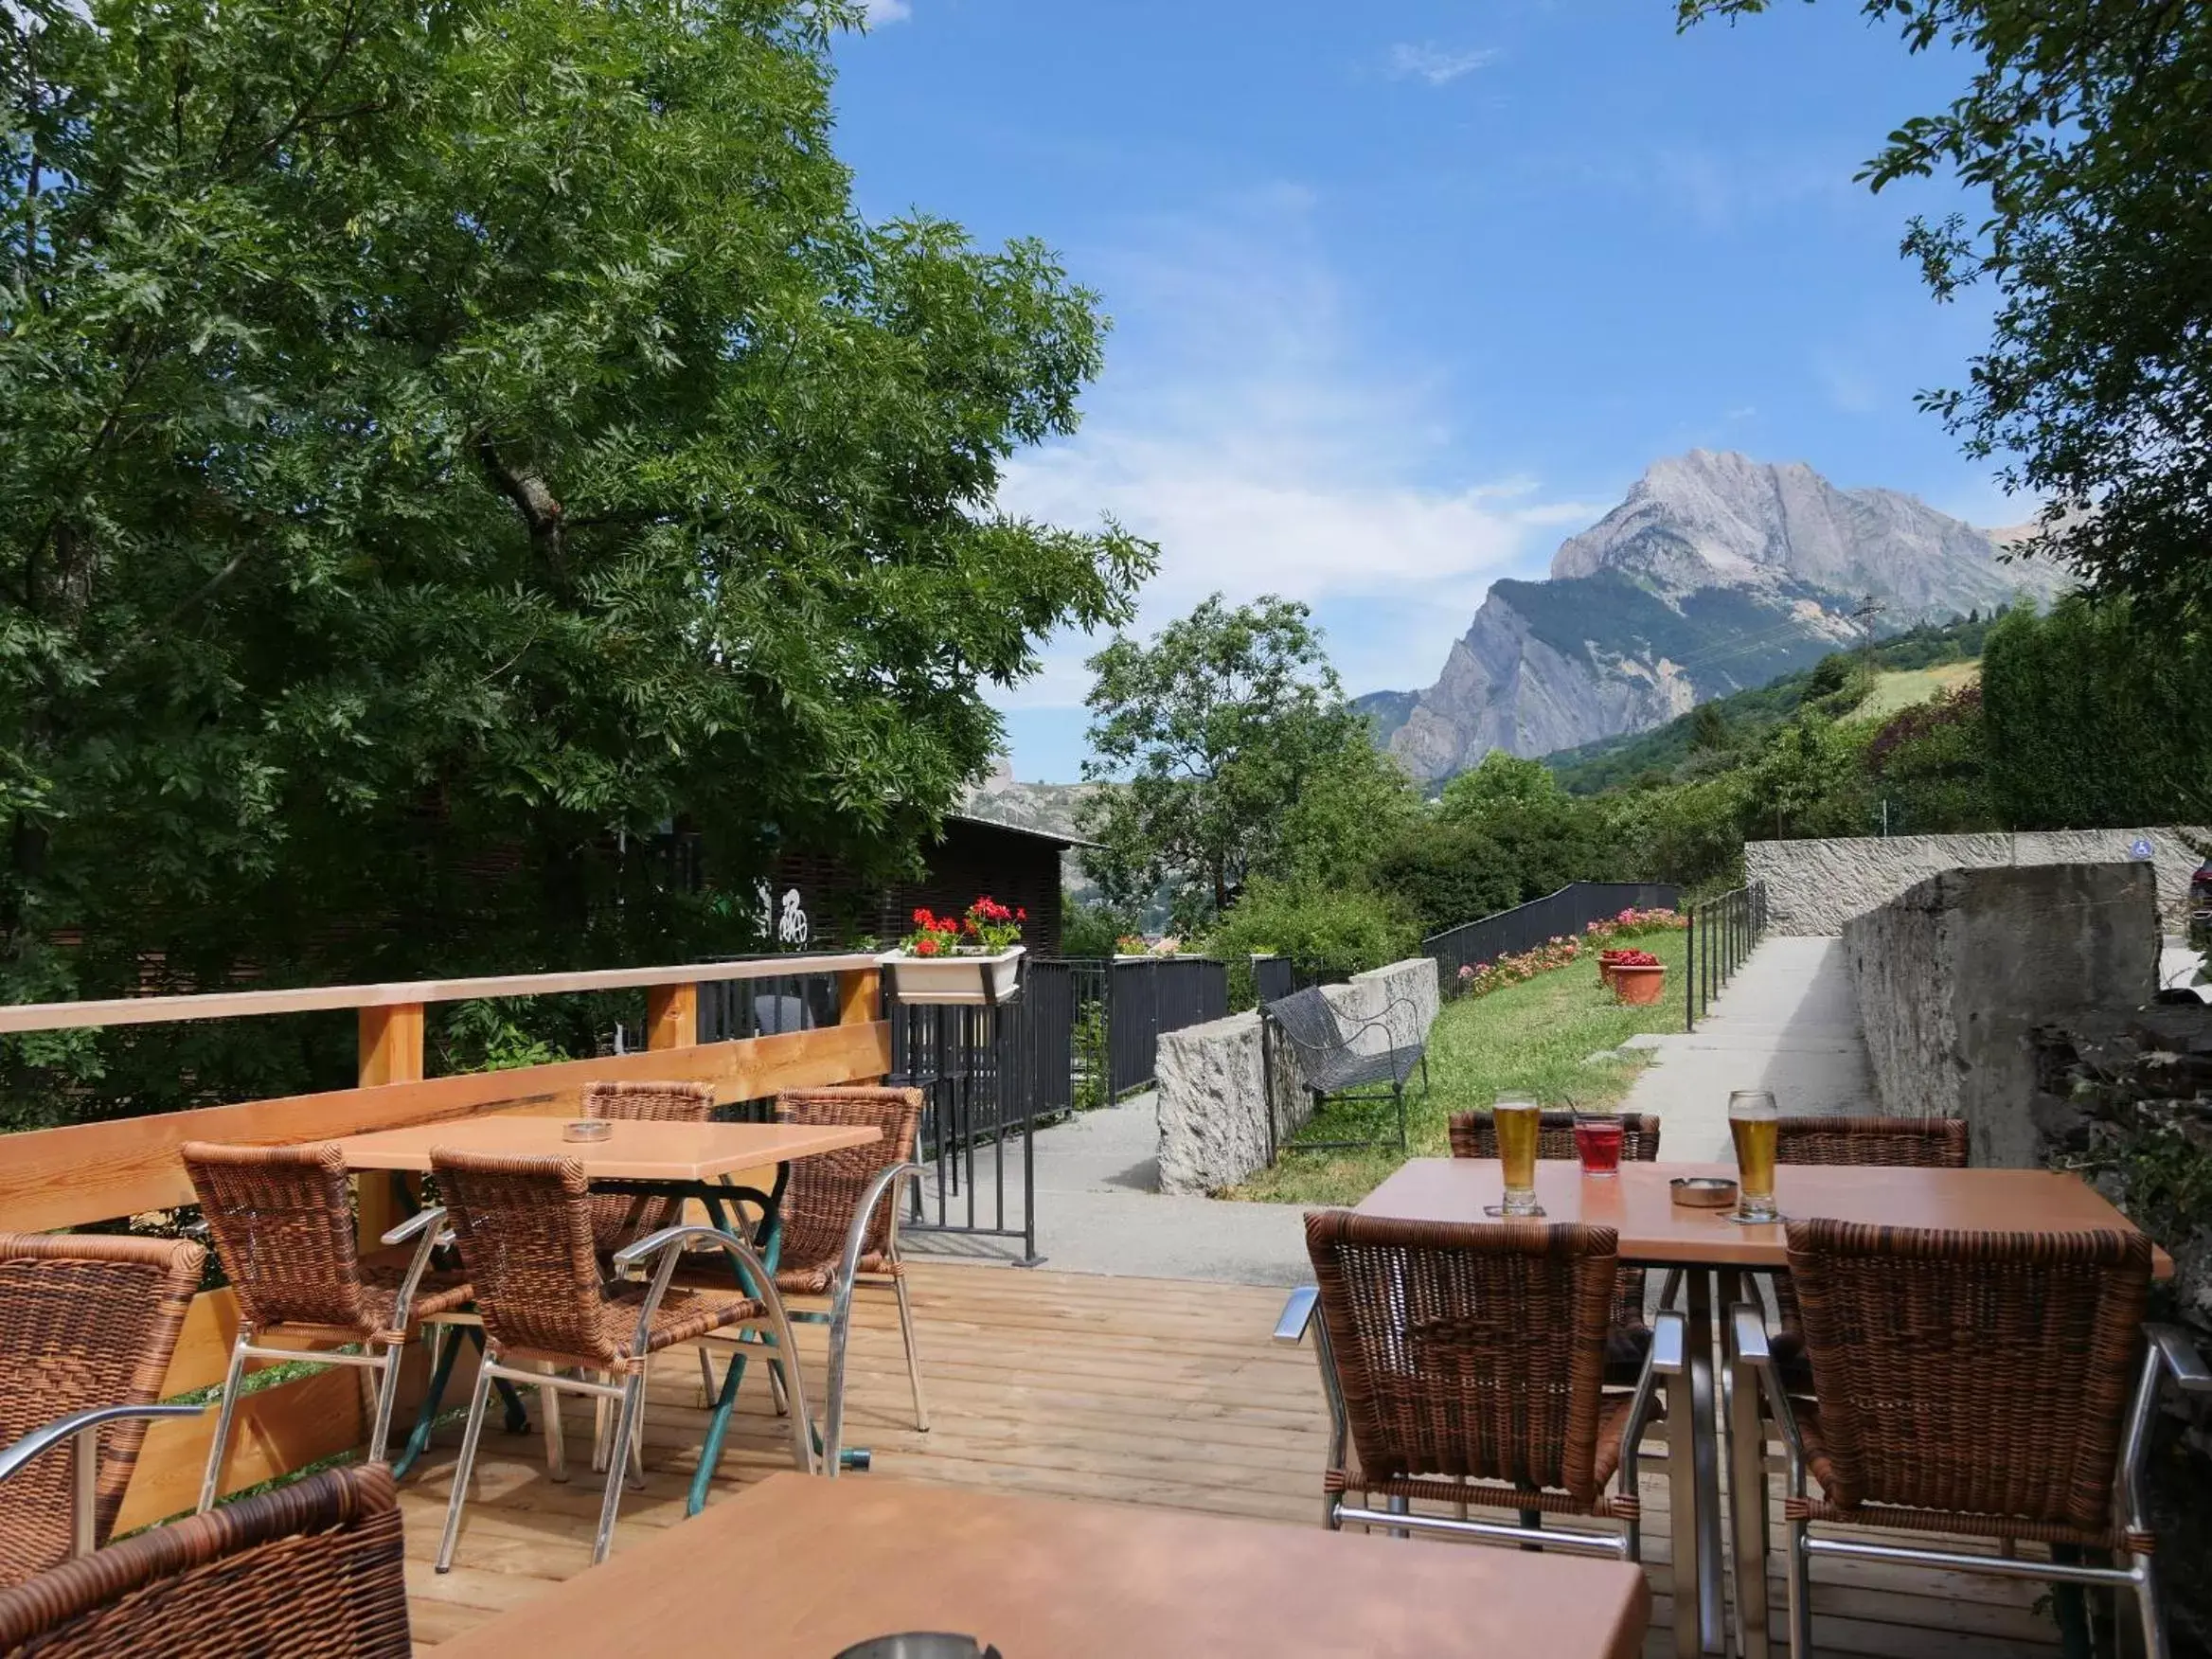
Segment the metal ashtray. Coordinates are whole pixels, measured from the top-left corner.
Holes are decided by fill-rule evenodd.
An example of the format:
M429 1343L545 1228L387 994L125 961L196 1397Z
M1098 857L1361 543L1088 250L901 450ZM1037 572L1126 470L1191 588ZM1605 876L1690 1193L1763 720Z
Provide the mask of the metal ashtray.
M1739 1185L1735 1180L1722 1177L1677 1177L1669 1181L1672 1204L1680 1206L1711 1209L1730 1208L1738 1204L1739 1193Z
M613 1125L610 1119L586 1119L565 1121L562 1127L562 1139L567 1142L602 1142L611 1138Z
M941 1632L909 1632L875 1638L843 1650L836 1659L1001 1659L997 1648L980 1645L972 1636Z

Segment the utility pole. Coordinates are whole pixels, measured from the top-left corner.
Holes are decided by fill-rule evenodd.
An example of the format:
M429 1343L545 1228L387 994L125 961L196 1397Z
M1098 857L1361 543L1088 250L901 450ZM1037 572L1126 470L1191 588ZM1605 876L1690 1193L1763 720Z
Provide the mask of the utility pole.
M1873 620L1887 611L1888 606L1870 594L1864 597L1860 605L1849 615L1849 619L1861 632L1861 648L1864 666L1870 683L1875 668L1873 655L1875 641Z

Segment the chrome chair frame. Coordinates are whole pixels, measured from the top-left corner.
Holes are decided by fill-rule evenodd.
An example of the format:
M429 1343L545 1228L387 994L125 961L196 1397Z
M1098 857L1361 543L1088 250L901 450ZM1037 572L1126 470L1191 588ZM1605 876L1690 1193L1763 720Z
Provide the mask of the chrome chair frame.
M330 1349L265 1347L255 1343L253 1327L241 1323L222 1388L218 1418L196 1508L204 1513L213 1507L238 1404L244 1365L249 1358L344 1365L378 1372L367 1460L384 1462L414 1296L437 1247L452 1241L452 1234L439 1226L445 1211L435 1207L421 1211L383 1236L384 1246L397 1246L415 1240L417 1247L396 1295L392 1328L400 1333L397 1341L371 1340L358 1352ZM382 1352L368 1352L370 1346L381 1347Z
M1641 1560L1641 1519L1624 1522L1619 1535L1559 1531L1525 1518L1539 1513L1525 1510L1520 1525L1470 1519L1463 1503L1458 1518L1411 1514L1404 1498L1389 1498L1390 1509L1380 1511L1347 1504L1341 1494L1324 1494L1324 1525L1338 1531L1346 1522L1386 1528L1394 1538L1419 1532L1518 1545L1539 1545L1635 1562ZM1639 1444L1650 1424L1650 1410L1662 1380L1682 1376L1686 1365L1684 1315L1667 1308L1654 1316L1651 1344L1636 1384L1629 1418L1623 1428L1618 1479L1624 1490L1634 1491L1638 1477ZM1311 1329L1330 1414L1329 1468L1344 1468L1348 1437L1348 1421L1325 1321L1317 1319L1318 1286L1303 1286L1293 1291L1274 1330L1275 1342L1295 1347Z
M1811 1659L1810 1561L1820 1556L1918 1565L1991 1577L2127 1590L2135 1598L2147 1659L2167 1659L2170 1649L2159 1612L2152 1557L2118 1551L2130 1564L2111 1567L2022 1559L2010 1549L1996 1557L1811 1535L1808 1520L1785 1522L1786 1582L1790 1648L1793 1659ZM2212 1395L2212 1372L2185 1332L2170 1324L2145 1324L2146 1352L2124 1425L2115 1472L2114 1501L2120 1532L2150 1531L2143 1497L2142 1475L2162 1382L2168 1372L2185 1393ZM1770 1347L1763 1311L1747 1302L1731 1308L1730 1331L1739 1399L1762 1400L1781 1433L1788 1491L1799 1500L1807 1496L1807 1464L1795 1417ZM1761 1476L1747 1489L1739 1478L1731 1494L1739 1584L1765 1581L1767 1500L1762 1431L1754 1437ZM1748 1651L1757 1659L1765 1652L1764 1639Z
M680 1223L630 1243L612 1258L620 1277L658 1258L646 1297L640 1305L635 1334L636 1367L618 1383L502 1364L486 1353L475 1382L436 1566L437 1573L449 1572L488 1402L495 1379L531 1385L540 1391L549 1465L558 1480L565 1475L564 1450L555 1393L564 1390L616 1402L617 1410L592 1559L596 1566L609 1554L620 1496L635 1448L650 1359L645 1349L654 1318L688 1243L712 1243L733 1258L744 1293L760 1302L772 1329L773 1351L768 1357L780 1374L794 1408L792 1420L794 1467L806 1473L817 1472L790 1324L771 1275L749 1242L712 1225ZM719 1454L719 1444L702 1454Z
M89 1555L95 1550L99 1460L98 1431L105 1424L118 1420L196 1418L206 1410L205 1404L123 1404L89 1408L43 1424L0 1450L0 1486L43 1454L66 1440L73 1445L71 1498L72 1517L71 1558Z

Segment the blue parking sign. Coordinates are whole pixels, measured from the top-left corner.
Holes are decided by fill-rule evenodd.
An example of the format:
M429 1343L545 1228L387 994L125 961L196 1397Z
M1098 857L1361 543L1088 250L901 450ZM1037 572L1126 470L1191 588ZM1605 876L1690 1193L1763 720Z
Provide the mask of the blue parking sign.
M2153 846L2148 837L2138 836L2130 845L2129 851L2131 859L2138 861L2150 861L2153 857Z

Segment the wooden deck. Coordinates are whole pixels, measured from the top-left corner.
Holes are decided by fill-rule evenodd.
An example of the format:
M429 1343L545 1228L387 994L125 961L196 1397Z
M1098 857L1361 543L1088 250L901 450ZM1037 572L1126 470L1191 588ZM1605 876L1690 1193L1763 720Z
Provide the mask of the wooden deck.
M854 1331L847 1439L873 1448L877 1474L1318 1525L1326 1422L1311 1350L1276 1348L1269 1337L1283 1296L1275 1290L927 1263L915 1268L915 1294L933 1430L914 1432L897 1329L887 1300L865 1299ZM591 1406L573 1395L566 1408L574 1478L562 1486L545 1478L540 1440L488 1432L453 1572L432 1572L458 1434L450 1428L402 1489L416 1640L428 1648L586 1568L599 1485L583 1466ZM1823 1653L2004 1659L2057 1646L2056 1627L2032 1608L2043 1587L1915 1569L1823 1561L1815 1567L1816 1640ZM615 1550L679 1521L703 1419L694 1355L678 1349L655 1366L647 1423L647 1488L626 1494ZM788 1463L788 1440L768 1409L767 1385L749 1372L716 1488L722 1492ZM1657 1607L1650 1654L1672 1653L1663 1463L1645 1473L1646 1549ZM822 1328L802 1327L811 1382L819 1386Z

